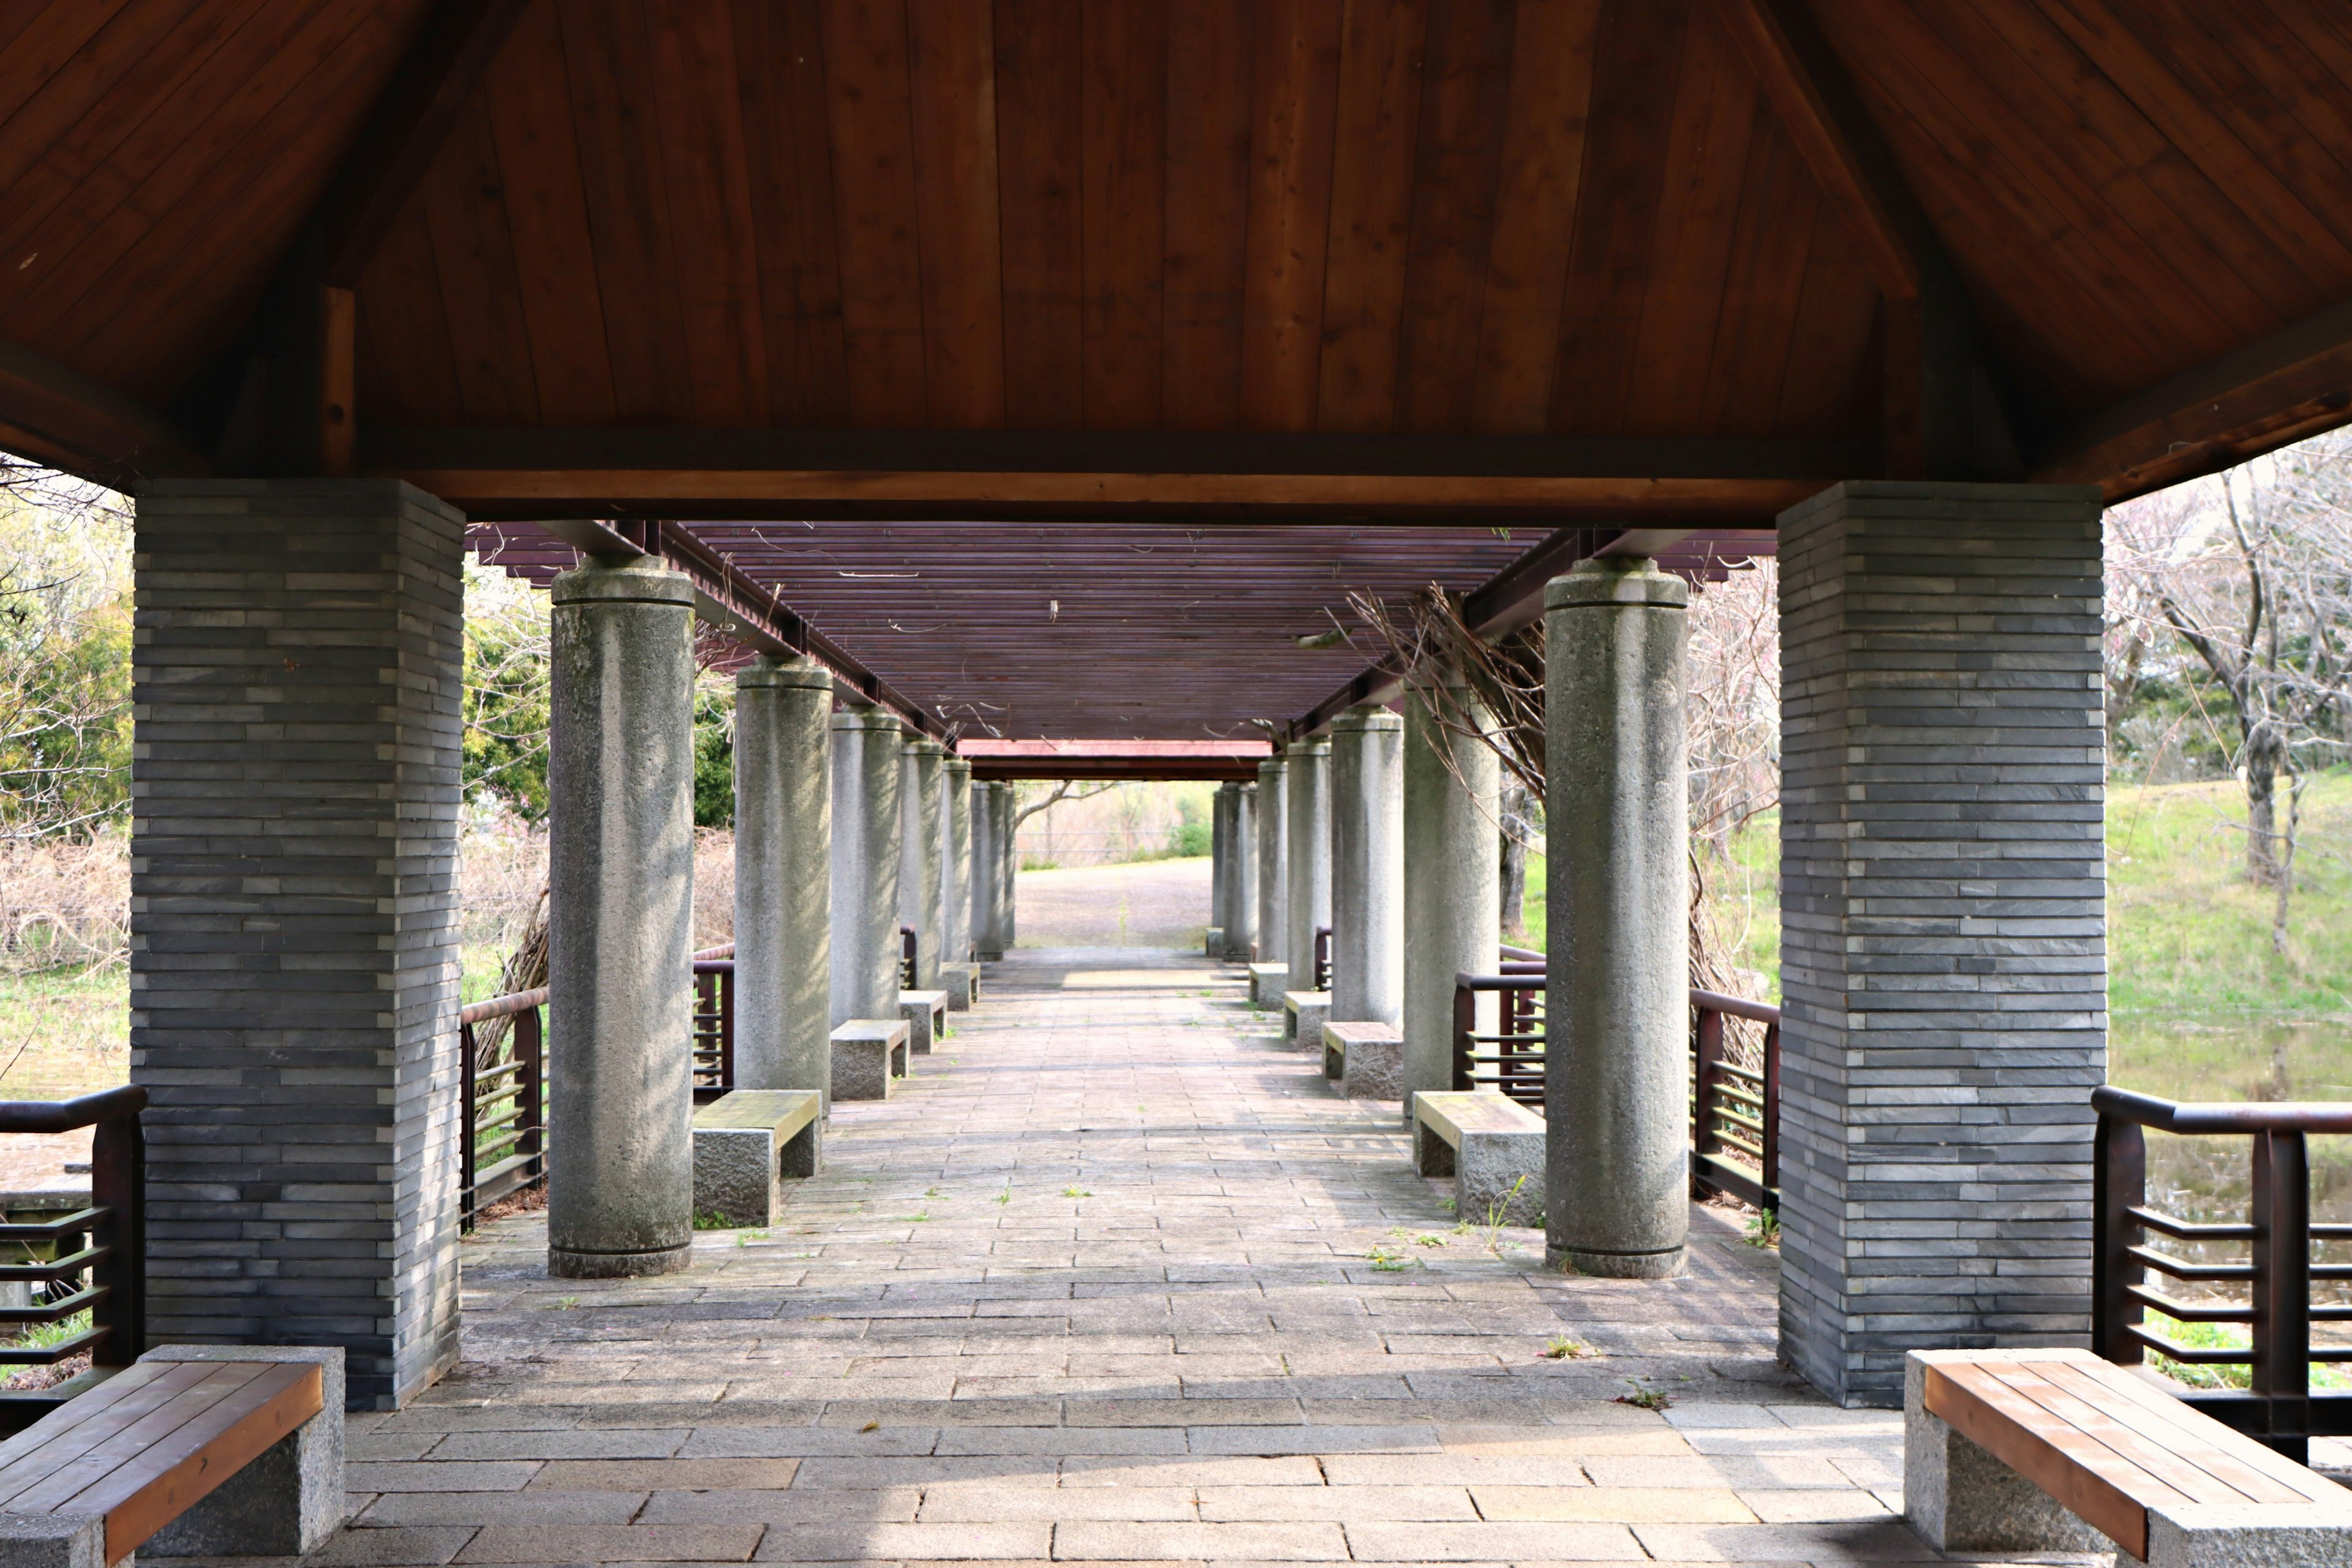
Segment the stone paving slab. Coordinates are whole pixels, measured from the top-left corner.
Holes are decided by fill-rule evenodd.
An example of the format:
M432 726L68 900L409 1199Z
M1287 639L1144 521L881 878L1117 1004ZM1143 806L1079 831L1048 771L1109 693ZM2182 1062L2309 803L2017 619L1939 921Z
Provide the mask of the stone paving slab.
M1579 1279L1545 1272L1538 1232L1467 1226L1446 1210L1444 1184L1416 1176L1395 1104L1346 1100L1246 1010L1243 972L1184 953L1023 951L990 969L982 1001L887 1101L836 1105L824 1173L793 1184L776 1224L697 1235L692 1271L655 1280L548 1280L541 1218L490 1223L467 1242L463 1363L405 1411L352 1418L352 1525L311 1562L319 1568L668 1563L1229 1564L1344 1562L1516 1565L1616 1562L1882 1563L1940 1562L1900 1524L1900 1418L1829 1408L1774 1363L1776 1258L1746 1245L1731 1215L1696 1207L1690 1277L1661 1283ZM1619 1402L1636 1393L1664 1396L1664 1411Z

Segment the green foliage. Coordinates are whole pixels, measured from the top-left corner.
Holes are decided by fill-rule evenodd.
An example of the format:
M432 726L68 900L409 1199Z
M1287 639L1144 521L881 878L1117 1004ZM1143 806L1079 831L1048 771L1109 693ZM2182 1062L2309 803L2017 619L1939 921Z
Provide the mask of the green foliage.
M733 693L731 680L722 685L709 678L699 684L695 702L694 778L695 825L701 827L731 826L734 805L732 763Z
M131 542L128 510L103 494L69 509L33 504L0 491L0 825L17 837L88 839L127 810L131 739Z
M1171 832L1167 854L1170 858L1205 857L1213 853L1214 830L1199 796L1187 793L1177 799L1179 820Z
M548 811L547 735L550 710L548 599L527 583L468 561L466 568L465 677L465 727L462 743L462 783L467 798L495 795L528 821L541 820Z

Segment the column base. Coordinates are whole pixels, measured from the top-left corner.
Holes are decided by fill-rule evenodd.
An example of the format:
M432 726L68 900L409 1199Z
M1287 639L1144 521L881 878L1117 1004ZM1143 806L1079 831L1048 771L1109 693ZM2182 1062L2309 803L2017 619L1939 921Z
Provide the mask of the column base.
M1546 1265L1556 1271L1601 1278L1641 1279L1661 1279L1683 1277L1687 1271L1687 1248L1678 1247L1654 1252L1625 1253L1594 1252L1568 1248L1547 1247Z
M687 1271L691 1268L691 1244L679 1247L643 1252L608 1253L572 1252L551 1247L548 1256L548 1273L551 1278L583 1279L618 1279L645 1277Z

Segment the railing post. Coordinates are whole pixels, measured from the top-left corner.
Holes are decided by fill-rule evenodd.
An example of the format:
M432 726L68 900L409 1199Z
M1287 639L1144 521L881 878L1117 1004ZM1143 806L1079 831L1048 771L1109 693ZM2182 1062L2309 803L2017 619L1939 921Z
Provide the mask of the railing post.
M99 1121L94 1127L91 1163L92 1204L108 1211L90 1235L91 1245L110 1249L89 1271L89 1284L109 1286L109 1293L92 1306L92 1324L109 1331L90 1350L93 1366L126 1367L136 1362L144 1350L145 1298L143 1212L143 1132L137 1110Z
M526 1173L532 1181L544 1178L543 1115L543 1020L541 1007L531 1006L515 1016L513 1046L518 1062L515 1151L532 1159Z
M2143 1283L2146 1267L2131 1259L2130 1249L2140 1242L2140 1225L2129 1212L2145 1202L2145 1135L2140 1124L2101 1112L2095 1131L2094 1194L2094 1280L2093 1351L2103 1359L2120 1364L2138 1364L2144 1361L2145 1348L2126 1331L2144 1321L2145 1309L2128 1294L2130 1287Z
M461 1232L474 1229L475 1191L477 1177L477 1149L479 1134L478 1104L478 1047L474 1025L460 1020L460 1181L459 1198Z
M1779 1155L1780 1045L1779 1022L1766 1024L1763 1041L1763 1105L1761 1142L1762 1184L1769 1194L1777 1195L1779 1187Z
M1475 1046L1472 1037L1475 1030L1476 1012L1476 993L1462 982L1464 977L1458 973L1454 999L1453 1024L1454 1031L1452 1088L1460 1092L1475 1088L1473 1081Z
M1717 1152L1720 1145L1715 1127L1714 1100L1723 1054L1724 1020L1720 1012L1702 1005L1696 1007L1691 1140L1694 1153L1704 1154Z
M2310 1256L2308 1171L2305 1136L2300 1129L2270 1130L2254 1135L2252 1182L2252 1392L2263 1404L2267 1443L2275 1451L2299 1463L2307 1461L2310 1428L2308 1391Z
M734 1088L735 1069L734 1055L735 1037L735 970L731 961L726 969L720 971L714 976L718 999L719 1039L719 1088L730 1090Z

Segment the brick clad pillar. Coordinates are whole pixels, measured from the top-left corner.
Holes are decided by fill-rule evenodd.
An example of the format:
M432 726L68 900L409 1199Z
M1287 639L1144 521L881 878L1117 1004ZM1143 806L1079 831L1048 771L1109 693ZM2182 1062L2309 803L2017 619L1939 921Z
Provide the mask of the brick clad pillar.
M2092 1089L2105 1079L2101 500L2087 488L1870 481L1840 485L1780 518L1783 655L1781 1343L1785 1357L1814 1384L1847 1405L1898 1405L1907 1348L2086 1343L2090 1282Z
M397 481L290 479L151 482L137 501L131 1079L148 1088L149 1332L161 1342L341 1344L352 1406L385 1409L415 1394L455 1362L457 1336L457 965L456 900L462 637L462 516Z

